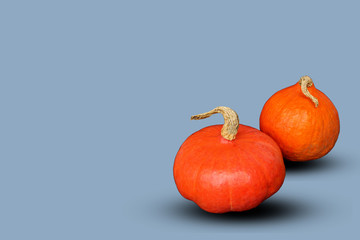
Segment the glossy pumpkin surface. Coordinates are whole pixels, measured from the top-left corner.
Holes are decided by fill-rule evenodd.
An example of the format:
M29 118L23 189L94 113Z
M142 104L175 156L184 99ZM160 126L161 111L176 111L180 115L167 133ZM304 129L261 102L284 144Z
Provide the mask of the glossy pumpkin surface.
M201 208L206 211L214 213L221 213L233 211L243 211L251 209L255 207L279 190L285 178L285 169L280 148L269 136L254 128L240 124L235 139L230 141L223 138L221 134L222 125L215 125L204 128L194 133L184 141L176 156L173 169L174 177L177 188L183 197L195 202Z
M265 103L260 116L260 130L272 137L279 145L282 151L284 158L293 161L306 161L320 158L327 154L334 146L338 138L340 127L339 116L336 108L329 98L322 92L313 85L307 88L310 94L319 101L317 108L313 101L308 97L303 94L300 84L296 83L294 85L281 90L276 93Z

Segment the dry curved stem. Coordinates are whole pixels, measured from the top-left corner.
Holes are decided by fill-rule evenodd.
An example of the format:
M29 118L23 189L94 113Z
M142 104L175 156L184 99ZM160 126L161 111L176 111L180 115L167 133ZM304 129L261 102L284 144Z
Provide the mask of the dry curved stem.
M239 119L237 113L229 107L219 106L208 112L192 116L191 115L191 120L198 120L210 117L212 115L217 113L221 113L223 115L224 119L224 124L221 130L221 136L228 140L232 140L235 139L238 130L239 124Z
M310 98L315 105L315 107L318 107L319 103L317 97L316 99L313 95L312 96L308 90L308 87L311 87L313 85L313 81L312 80L309 76L305 75L306 76L301 77L299 81L300 86L301 84L301 89L303 93L306 97Z

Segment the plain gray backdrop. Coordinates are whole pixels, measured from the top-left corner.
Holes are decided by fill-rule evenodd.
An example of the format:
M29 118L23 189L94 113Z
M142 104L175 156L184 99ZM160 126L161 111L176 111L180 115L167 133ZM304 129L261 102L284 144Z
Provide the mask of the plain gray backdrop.
M206 239L224 237L228 239L275 239L313 239L317 237L354 239L359 236L359 130L359 41L360 4L355 1L92 1L0 1L0 102L1 106L0 197L0 238L5 240L18 239L150 239ZM216 115L201 121L190 121L190 115L204 112L221 105L230 107L237 111L241 123L258 128L258 120L263 104L276 91L296 83L305 73L312 77L316 87L328 95L338 109L341 122L341 132L336 146L327 156L312 162L295 164L286 163L287 175L281 190L257 208L248 212L217 215L206 213L178 193L172 175L174 157L183 141L192 133L206 126L223 123L222 116Z

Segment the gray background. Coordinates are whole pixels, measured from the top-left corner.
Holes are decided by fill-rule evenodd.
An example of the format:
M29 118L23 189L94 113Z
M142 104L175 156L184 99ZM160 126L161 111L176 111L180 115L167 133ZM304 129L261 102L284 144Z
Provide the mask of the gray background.
M205 239L225 236L230 239L248 238L311 239L318 237L354 239L359 236L359 173L358 135L359 109L359 4L353 1L235 1L0 1L0 80L1 127L0 176L0 239L145 239L151 237L162 239ZM173 160L182 142L192 133L206 126L223 122L222 117L217 115L203 121L190 121L190 116L222 105L230 107L237 111L242 124L258 127L258 120L263 104L275 92L295 83L304 74L309 74L314 80L316 87L328 95L339 111L341 122L341 133L335 148L325 157L313 162L294 164L287 163L287 175L281 191L250 212L215 215L204 212L194 204L182 198L175 187L172 175Z

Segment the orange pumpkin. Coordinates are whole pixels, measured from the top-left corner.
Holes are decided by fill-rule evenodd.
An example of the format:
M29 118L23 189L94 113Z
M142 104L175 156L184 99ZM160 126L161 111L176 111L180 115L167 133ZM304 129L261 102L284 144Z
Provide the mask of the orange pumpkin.
M260 130L272 137L279 145L282 151L284 158L293 161L306 161L320 158L327 154L334 146L338 138L340 127L339 116L337 110L334 105L328 97L314 86L312 79L308 76L303 76L298 83L277 92L265 103L260 116Z
M194 133L186 139L180 148L176 156L174 163L173 172L176 185L181 195L185 198L195 202L201 208L206 211L214 213L221 213L233 211L243 211L251 209L255 207L279 190L285 178L285 169L282 156L280 149L273 139L255 128L239 124L238 115L232 109L225 107L218 107L209 112L190 117L195 120L206 118L215 113L219 113L223 114L225 120L224 125L215 125L206 127Z

